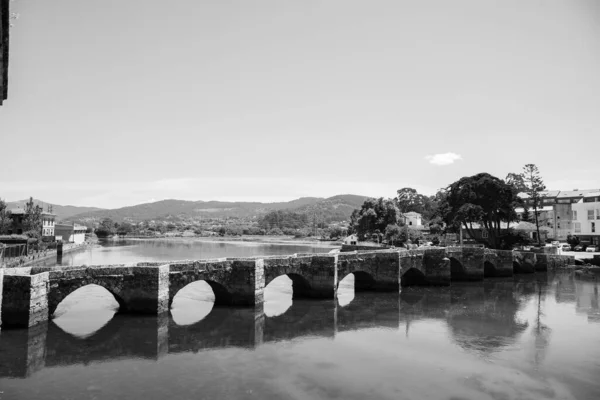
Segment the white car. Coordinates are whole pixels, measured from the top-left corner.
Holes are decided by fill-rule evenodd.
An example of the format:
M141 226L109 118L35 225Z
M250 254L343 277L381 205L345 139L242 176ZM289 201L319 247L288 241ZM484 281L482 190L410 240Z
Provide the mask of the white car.
M571 251L571 245L564 243L560 245L560 247L562 251Z
M596 252L600 250L595 246L594 246L591 245L586 248L586 252Z

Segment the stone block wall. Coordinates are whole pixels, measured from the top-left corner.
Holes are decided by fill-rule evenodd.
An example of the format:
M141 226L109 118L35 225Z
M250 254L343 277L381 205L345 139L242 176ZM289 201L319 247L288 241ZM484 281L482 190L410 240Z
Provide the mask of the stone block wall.
M264 266L265 286L279 276L286 275L292 280L293 292L294 298L333 298L337 282L337 254L325 254L321 255L293 256L281 257L265 258L263 264Z
M504 250L492 250L486 249L484 256L484 277L508 277L513 276L513 255L512 251ZM486 263L490 263L493 267L492 271Z
M169 264L169 302L170 304L179 290L193 282L203 280L209 284L215 295L215 305L242 305L247 306L262 302L263 298L264 278L262 259L245 258L243 259L233 259L225 260L221 259L208 261L193 261L177 262Z
M376 291L398 291L400 282L400 260L398 251L388 250L389 251L368 252L340 253L338 257L338 282L352 272L355 278L355 291L373 290Z
M536 253L530 252L521 252L513 251L513 267L515 273L535 273L536 257Z
M551 271L562 268L575 263L575 256L569 256L546 254L536 254L536 258L535 271Z
M447 257L444 249L429 249L424 251L422 265L423 263L423 271L429 285L450 285L451 278L450 263L450 259Z
M30 327L48 319L48 305L49 273L42 273L35 275L5 275L3 280L2 301L2 322L5 326L14 327Z

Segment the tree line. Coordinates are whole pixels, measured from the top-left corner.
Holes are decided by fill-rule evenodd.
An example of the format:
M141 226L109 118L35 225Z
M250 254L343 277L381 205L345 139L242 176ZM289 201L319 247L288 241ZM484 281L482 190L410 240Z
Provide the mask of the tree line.
M520 220L515 209L519 207L524 208L522 221L532 220L536 227L538 245L541 245L540 226L540 211L542 207L543 193L546 189L537 167L533 164L526 164L521 173L510 173L504 180L487 173L482 173L462 178L442 189L432 196L421 195L414 188L404 188L397 191L397 196L389 199L380 198L366 200L360 209L354 210L351 217L349 232L357 234L360 240L385 238L392 243L417 242L422 236L419 230L405 227L403 214L412 211L421 214L425 225L436 241L438 234L459 232L461 228L467 232L472 239L491 248L498 249L509 249L516 245L529 243L528 236L511 228L510 224ZM487 233L486 238L476 234L475 229L484 229ZM527 193L527 202L518 194ZM533 217L529 215L529 208L533 209Z

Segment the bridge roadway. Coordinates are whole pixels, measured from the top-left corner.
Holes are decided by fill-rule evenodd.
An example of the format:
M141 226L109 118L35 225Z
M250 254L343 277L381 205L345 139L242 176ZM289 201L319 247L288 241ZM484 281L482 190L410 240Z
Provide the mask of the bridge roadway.
M333 254L302 254L246 258L229 258L195 261L149 262L127 265L17 268L0 270L2 287L1 321L4 327L31 327L47 321L54 313L61 301L78 288L91 284L102 286L111 293L119 304L119 312L158 315L168 311L177 292L192 282L203 280L213 289L216 306L241 306L254 307L263 302L264 288L277 276L286 275L293 281L293 298L334 299L340 281L349 274L355 274L355 291L399 292L401 286L435 285L445 286L462 281L481 281L485 278L511 277L514 273L532 273L536 270L552 270L559 266L574 263L574 257L462 247L451 247L422 250L405 250L393 249L374 251L358 251Z
M404 288L397 296L377 293L357 293L349 304L342 306L335 300L314 301L306 300L294 300L291 307L279 316L269 317L264 316L261 304L251 307L214 307L205 318L193 324L184 326L177 325L167 312L157 316L116 314L108 323L91 335L84 338L74 336L64 331L52 321L39 324L29 329L2 330L0 337L0 377L27 377L45 368L129 359L157 360L169 354L209 351L223 348L236 347L251 350L273 342L314 338L332 339L347 332L376 328L384 328L409 334L411 326L423 320L435 321L447 327L454 342L468 351L494 351L511 343L528 326L515 317L522 304L537 294L540 285L545 286L554 278L549 274L545 276L528 275L515 278L519 296L513 297L514 279L500 279L477 285L458 284L435 290L424 288Z

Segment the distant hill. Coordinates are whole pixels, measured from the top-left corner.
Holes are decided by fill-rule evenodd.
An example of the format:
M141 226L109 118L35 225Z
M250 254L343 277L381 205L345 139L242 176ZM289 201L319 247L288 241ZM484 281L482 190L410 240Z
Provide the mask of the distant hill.
M84 207L67 205L65 206L52 204L38 199L33 199L34 203L41 206L45 212L48 210L48 205L52 205L52 212L57 215L57 220L63 220L68 219L77 214L85 213L103 210L103 209L95 207ZM25 208L26 204L30 199L26 199L13 202L7 202L7 207L9 210L15 208Z
M307 204L291 210L308 215L310 220L315 217L318 222L332 222L348 220L354 209L360 208L364 202L369 197L354 195L339 195L320 200L311 204Z
M90 210L71 216L71 219L83 222L90 221L97 221L107 217L117 221L127 220L136 221L148 220L181 219L227 218L227 217L248 218L256 217L273 210L287 210L304 213L311 215L318 215L318 220L333 221L347 220L354 209L359 207L367 197L355 195L339 195L328 198L306 197L286 202L269 203L251 202L192 201L178 200L172 199L109 210Z

